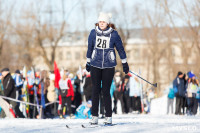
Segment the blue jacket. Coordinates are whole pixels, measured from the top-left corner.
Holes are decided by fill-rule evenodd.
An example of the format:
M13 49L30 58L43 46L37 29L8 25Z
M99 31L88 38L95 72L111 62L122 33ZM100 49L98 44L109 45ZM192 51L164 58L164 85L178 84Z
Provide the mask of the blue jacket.
M21 75L15 74L14 73L13 78L15 82L16 87L21 88L23 87L23 82L20 76Z
M115 46L117 50L121 59L122 59L122 63L126 63L126 54L120 37L118 34L118 32L113 29L109 27L105 30L103 31L97 26L95 29L91 30L88 40L87 60L87 61L91 63L91 67L92 66L102 69L107 68L111 68L116 66L117 64L116 60L116 56L114 48Z
M187 88L185 84L185 80L181 78L176 77L174 81L173 82L173 88L177 87L175 88L179 89L177 90L178 92L174 95L177 97L185 97L186 89Z

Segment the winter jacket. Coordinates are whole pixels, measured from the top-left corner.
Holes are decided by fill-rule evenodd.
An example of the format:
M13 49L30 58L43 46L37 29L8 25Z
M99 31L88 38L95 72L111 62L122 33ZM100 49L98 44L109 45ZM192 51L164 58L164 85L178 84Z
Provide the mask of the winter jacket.
M173 88L170 87L169 89L168 98L170 99L174 99L174 95L175 97L174 92Z
M16 93L15 82L10 73L9 73L4 77L3 81L4 95L7 97L14 98L15 100L16 96Z
M34 83L34 79L30 77L27 78L28 83L27 81L27 86L29 91L29 95L34 95L34 89L33 85Z
M116 56L114 48L115 46L117 50L121 59L122 59L122 63L126 63L126 55L120 36L119 36L117 31L114 30L110 27L103 31L97 26L95 29L91 30L88 40L87 60L87 61L91 63L92 66L102 69L107 68L111 68L116 66L117 64L116 60Z
M23 86L23 82L20 76L21 75L15 74L14 74L13 78L15 82L17 89L21 89Z
M189 98L194 97L196 98L197 90L197 85L196 85L192 83L188 83L187 88L187 97L191 97Z
M185 80L183 78L179 78L177 76L173 82L173 88L177 88L178 92L174 95L177 97L185 97L186 89Z
M52 79L50 82L50 86L48 88L47 97L50 102L56 101L56 92L54 84L54 82Z
M72 96L73 97L74 97L74 93L72 83L71 85L71 80L69 79L65 79L67 80L60 79L59 84L59 86L60 90L65 89L69 90L68 91L66 97Z
M132 96L130 97L135 96L141 96L142 91L142 87L139 82L136 81L134 77L130 77L129 82L130 89L129 94L129 96Z
M81 86L80 85L82 81L77 77L79 76L76 76L74 82L75 92L77 93L81 93Z

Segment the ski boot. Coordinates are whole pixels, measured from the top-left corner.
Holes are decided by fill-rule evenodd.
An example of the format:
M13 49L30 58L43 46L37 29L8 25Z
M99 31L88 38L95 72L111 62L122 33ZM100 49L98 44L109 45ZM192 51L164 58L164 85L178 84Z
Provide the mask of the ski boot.
M106 125L112 125L112 117L105 117L104 122L102 122Z
M91 125L97 125L98 123L98 117L96 116L92 116L92 118L90 122Z

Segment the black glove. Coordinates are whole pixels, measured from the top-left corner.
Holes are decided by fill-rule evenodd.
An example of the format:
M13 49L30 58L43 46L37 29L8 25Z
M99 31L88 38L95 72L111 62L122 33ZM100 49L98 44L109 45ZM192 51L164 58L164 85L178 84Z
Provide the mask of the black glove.
M88 61L86 65L86 69L89 73L90 71L90 66L91 66L89 62Z
M127 61L126 63L122 63L123 67L123 73L124 71L126 75L129 71L129 67Z

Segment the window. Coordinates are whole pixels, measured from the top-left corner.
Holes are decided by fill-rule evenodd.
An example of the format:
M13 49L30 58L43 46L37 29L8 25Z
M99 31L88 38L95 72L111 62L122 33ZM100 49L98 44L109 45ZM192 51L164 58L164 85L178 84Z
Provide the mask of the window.
M63 60L63 54L60 50L58 57L59 55L59 60Z
M78 60L80 59L80 52L75 52L75 59Z
M140 53L139 49L134 49L133 52L133 56L137 58L138 57L140 57Z
M175 48L170 49L173 51L171 51L172 55L172 56L176 56L176 54L175 50L176 52Z
M71 60L71 52L69 50L66 54L66 58L67 60Z

